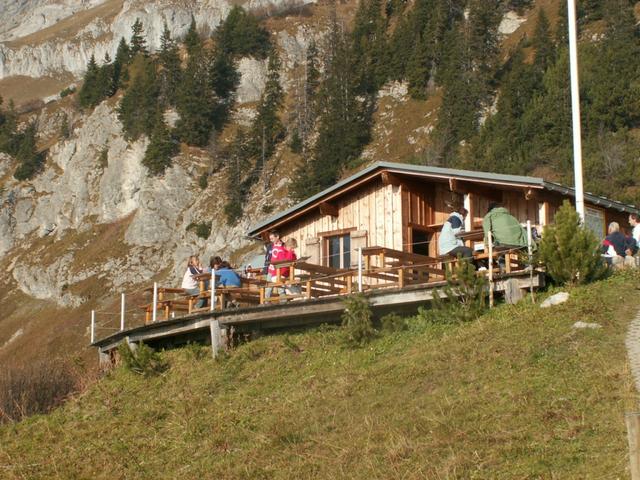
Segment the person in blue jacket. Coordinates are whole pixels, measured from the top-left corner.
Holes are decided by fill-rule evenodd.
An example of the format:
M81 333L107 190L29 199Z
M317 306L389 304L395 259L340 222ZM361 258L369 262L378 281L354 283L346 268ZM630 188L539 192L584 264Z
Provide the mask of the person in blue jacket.
M216 269L216 277L219 278L216 284L217 286L226 287L241 287L241 280L238 274L232 269L230 265L227 261L223 261L220 265L218 269Z

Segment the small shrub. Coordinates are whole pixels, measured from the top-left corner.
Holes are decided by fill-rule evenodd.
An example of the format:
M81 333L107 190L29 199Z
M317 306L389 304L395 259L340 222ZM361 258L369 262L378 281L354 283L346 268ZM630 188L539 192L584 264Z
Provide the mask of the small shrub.
M202 222L198 223L192 223L187 226L187 231L193 230L198 237L204 239L208 239L211 233L212 222Z
M142 375L146 377L156 375L165 371L168 367L167 363L163 360L159 353L154 350L143 343L139 343L133 350L127 342L123 342L118 349L122 363L127 370Z
M606 268L602 260L599 249L599 243L591 231L581 225L578 214L566 199L556 214L554 223L545 227L542 240L539 247L538 258L545 266L547 274L558 284L581 284L596 280L604 275Z
M375 338L377 333L373 325L372 318L372 312L369 303L363 295L356 294L344 299L345 309L341 317L343 329L342 334L345 344L351 347L360 347L365 345Z
M407 325L405 319L401 316L395 313L391 313L386 315L381 318L381 325L384 332L390 333L402 331L407 329Z
M208 186L208 175L205 173L200 176L198 181L199 187L202 189L200 190L205 190Z
M61 99L76 92L76 88L72 86L73 87L68 87L62 90L59 95Z
M487 307L487 277L477 275L473 263L465 261L459 261L452 274L447 277L447 285L440 291L434 289L433 310L429 315L433 320L443 323L462 322L475 320L485 312Z
M198 343L190 342L183 348L185 352L189 358L195 361L201 360L209 356L210 348L204 345Z

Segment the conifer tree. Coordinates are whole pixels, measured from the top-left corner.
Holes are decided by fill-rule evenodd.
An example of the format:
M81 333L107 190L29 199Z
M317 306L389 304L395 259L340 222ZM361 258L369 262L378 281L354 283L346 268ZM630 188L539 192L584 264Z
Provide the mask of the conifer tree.
M214 111L217 100L210 86L207 71L207 66L204 60L204 52L198 50L189 59L182 75L182 81L176 99L176 107L180 116L176 126L176 132L181 141L193 145L203 147L208 144L214 125Z
M202 49L202 41L197 30L196 22L194 17L192 14L190 25L184 40L184 42L187 52L190 57L195 56L200 54Z
M278 142L283 138L284 132L284 128L281 120L279 116L279 112L282 107L284 98L284 92L280 83L280 72L281 65L278 52L274 49L270 52L268 64L267 79L261 99L257 109L257 114L252 126L250 154L259 161L260 168L264 168L264 162L271 157Z
M130 41L130 51L132 58L139 53L144 55L148 55L146 40L144 36L144 28L141 19L137 18L132 26L132 35Z
M91 108L98 104L102 97L102 91L103 87L100 83L100 71L95 59L95 56L92 54L88 63L82 87L78 95L78 99L81 107L86 108Z
M128 45L124 37L121 37L117 50L115 59L113 65L113 84L115 89L122 87L124 82L127 80L126 75L126 68L130 61L131 53Z
M548 19L543 8L541 8L538 15L536 27L532 41L532 45L535 49L535 57L534 64L541 73L544 73L550 64L552 64L555 58L555 47L551 39L550 26Z
M351 35L352 39L354 63L353 67L356 73L359 92L375 93L389 77L387 57L386 30L386 21L383 16L381 0L361 0L354 22L354 27Z
M231 10L226 18L219 26L214 35L218 47L234 56L253 56L260 59L266 58L270 52L271 46L268 32L260 24L257 18L251 14L246 12L242 7L236 5Z
M106 51L103 63L99 69L97 85L98 83L98 90L100 93L100 101L115 94L117 89L114 83L114 67L111 61L110 55Z
M12 99L9 103L9 108L6 110L0 108L0 151L11 155L15 155L17 150L16 132L17 128L17 116ZM0 95L0 107L2 107L2 98Z
M127 140L136 140L143 134L150 136L156 124L159 92L155 62L148 57L138 56L132 65L137 73L132 79L131 84L127 89L118 109L118 117L123 126L124 135Z
M221 49L216 49L213 54L209 69L208 79L210 87L217 99L214 109L214 125L217 130L221 130L227 122L235 101L235 93L240 81L240 75L236 68L233 58L229 53Z
M362 148L369 140L373 99L364 92L360 96L357 79L352 67L354 63L351 46L341 28L334 13L331 22L326 44L324 66L324 76L318 97L318 113L319 117L318 136L311 157L298 167L290 192L295 198L302 199L327 187L334 184L339 177L343 166L356 160L360 154Z
M160 71L159 75L160 89L160 97L163 104L172 106L175 105L176 93L179 87L181 79L181 63L176 43L172 38L166 22L165 21L161 41L161 48L159 54Z
M30 122L24 131L19 134L18 146L15 156L19 164L14 174L14 178L20 181L30 179L40 171L44 162L44 155L38 153L36 143L36 126L34 122Z
M150 138L150 142L145 153L142 163L148 170L151 175L160 175L164 174L165 170L171 166L172 162L172 157L178 153L179 149L178 142L172 138L170 131L164 121L162 114L159 111L156 115L155 125Z
M556 213L554 223L545 227L543 238L539 246L539 259L545 265L547 274L556 282L560 284L577 284L586 283L596 279L604 273L603 263L600 255L598 242L593 233L581 224L579 216L569 202L566 200Z

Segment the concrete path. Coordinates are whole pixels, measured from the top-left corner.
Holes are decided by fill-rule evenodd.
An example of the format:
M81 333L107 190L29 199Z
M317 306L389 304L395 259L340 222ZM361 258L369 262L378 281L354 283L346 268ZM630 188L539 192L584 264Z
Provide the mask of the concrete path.
M637 391L640 392L640 312L638 312L630 324L625 341L630 365L631 371Z

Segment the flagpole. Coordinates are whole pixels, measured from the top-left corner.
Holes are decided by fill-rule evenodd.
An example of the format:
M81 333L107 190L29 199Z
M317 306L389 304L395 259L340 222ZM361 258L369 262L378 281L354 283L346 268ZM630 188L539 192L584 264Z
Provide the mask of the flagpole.
M581 134L580 100L579 87L578 64L577 37L577 30L575 0L567 0L568 6L569 51L570 55L570 66L571 88L573 139L574 174L575 190L575 204L576 210L582 222L584 223L585 215L583 181Z

